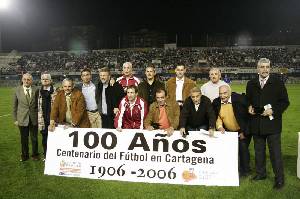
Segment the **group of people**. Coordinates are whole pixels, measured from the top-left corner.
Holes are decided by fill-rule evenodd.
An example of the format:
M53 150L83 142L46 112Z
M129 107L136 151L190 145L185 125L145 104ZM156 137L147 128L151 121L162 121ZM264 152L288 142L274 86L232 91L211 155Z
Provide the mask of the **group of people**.
M43 136L44 155L46 156L48 131L54 131L57 124L78 128L114 128L120 132L124 129L145 129L151 131L157 129L163 130L169 137L178 129L183 137L189 136L189 131L207 130L210 136L214 136L216 130L222 133L229 132L239 132L239 170L240 176L248 176L250 172L250 156L248 148L252 137L254 141L256 174L252 180L262 180L266 178L266 158L265 151L267 142L269 149L271 162L275 176L274 189L281 189L284 185L284 178L281 149L282 114L289 105L289 101L285 85L278 79L270 74L271 64L269 59L261 58L257 63L258 76L247 83L246 94L240 94L233 92L228 84L221 80L221 71L217 68L212 68L209 73L210 80L199 88L194 81L185 76L186 68L183 64L178 64L175 70L176 76L171 78L165 83L159 80L156 76L155 67L150 63L145 69L145 79L141 82L133 73L131 62L124 62L123 67L123 76L116 79L111 78L110 70L106 67L99 69L99 83L93 84L91 70L86 68L81 71L82 82L75 86L73 81L67 78L63 80L61 90L53 87L50 74L41 74L41 81L42 85L39 89L32 85L32 76L26 72L21 79L23 84L16 89L14 104L14 120L20 131L22 149L21 162L29 159L28 143L29 131L32 144L32 160L39 160L37 133L39 128Z

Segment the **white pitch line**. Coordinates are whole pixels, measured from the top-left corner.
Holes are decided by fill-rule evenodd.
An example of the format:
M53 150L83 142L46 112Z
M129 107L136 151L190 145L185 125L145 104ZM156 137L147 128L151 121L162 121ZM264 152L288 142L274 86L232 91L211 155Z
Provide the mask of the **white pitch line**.
M1 115L0 118L3 117L10 116L12 114L8 114L4 115Z

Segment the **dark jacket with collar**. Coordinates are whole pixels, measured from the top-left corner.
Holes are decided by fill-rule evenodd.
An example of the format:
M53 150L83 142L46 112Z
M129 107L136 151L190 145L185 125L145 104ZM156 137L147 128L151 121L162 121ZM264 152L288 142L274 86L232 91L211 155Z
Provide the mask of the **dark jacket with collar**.
M278 78L273 75L270 75L269 78L263 88L262 90L259 81L259 77L258 77L249 81L246 88L246 94L249 104L254 107L258 107L262 108L266 105L270 104L272 107L274 119L270 121L269 117L261 116L260 114L252 115L250 117L250 132L255 135L263 135L276 134L281 133L282 129L282 115L289 105L289 101L287 91L285 86L283 82Z
M112 87L109 83L108 86L105 90L106 101L107 105L107 115L112 116L114 115L113 110L114 108L118 108L121 100L125 95L123 88L119 83L115 82L113 86ZM96 87L96 100L98 107L99 112L101 112L102 108L101 105L102 97L103 83L100 81L99 81Z
M248 111L248 105L247 100L245 95L243 93L242 95L234 92L232 92L231 97L231 101L233 109L234 115L241 130L244 134L249 134L249 129L248 122L249 118ZM215 112L216 118L219 115L221 107L221 98L219 97L215 99L214 99L212 104ZM223 127L226 129L226 126Z
M185 101L183 105L183 107L180 114L179 124L179 128L185 128L187 127L196 128L203 125L207 125L210 128L215 128L216 119L214 111L209 98L203 95L202 94L199 107L197 111L196 110L193 102L190 96Z

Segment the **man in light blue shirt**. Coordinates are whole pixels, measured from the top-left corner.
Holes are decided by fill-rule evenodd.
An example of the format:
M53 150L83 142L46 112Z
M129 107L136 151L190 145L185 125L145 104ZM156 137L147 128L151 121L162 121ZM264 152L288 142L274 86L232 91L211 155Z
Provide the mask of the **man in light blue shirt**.
M96 101L96 87L92 82L91 80L92 78L91 70L87 68L84 68L81 72L82 85L81 83L78 87L78 88L83 94L85 98L86 106L87 111L91 125L92 128L100 128L102 127L102 123L100 113L99 113Z

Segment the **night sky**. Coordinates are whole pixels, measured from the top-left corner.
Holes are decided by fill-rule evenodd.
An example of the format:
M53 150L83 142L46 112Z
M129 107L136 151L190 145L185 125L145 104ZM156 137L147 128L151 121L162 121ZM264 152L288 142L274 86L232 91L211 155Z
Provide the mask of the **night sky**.
M102 29L107 33L116 34L120 34L145 28L162 32L169 34L182 33L214 33L235 34L243 31L253 34L268 34L275 31L286 30L300 32L300 0L236 0L224 0L220 1L212 0L157 0L139 1L125 0L121 1L111 0L86 0L82 1L78 0L12 0L11 8L6 11L0 11L0 21L2 25L2 39L3 45L6 50L20 46L25 46L29 43L45 40L50 27L60 26L85 25L94 25Z

